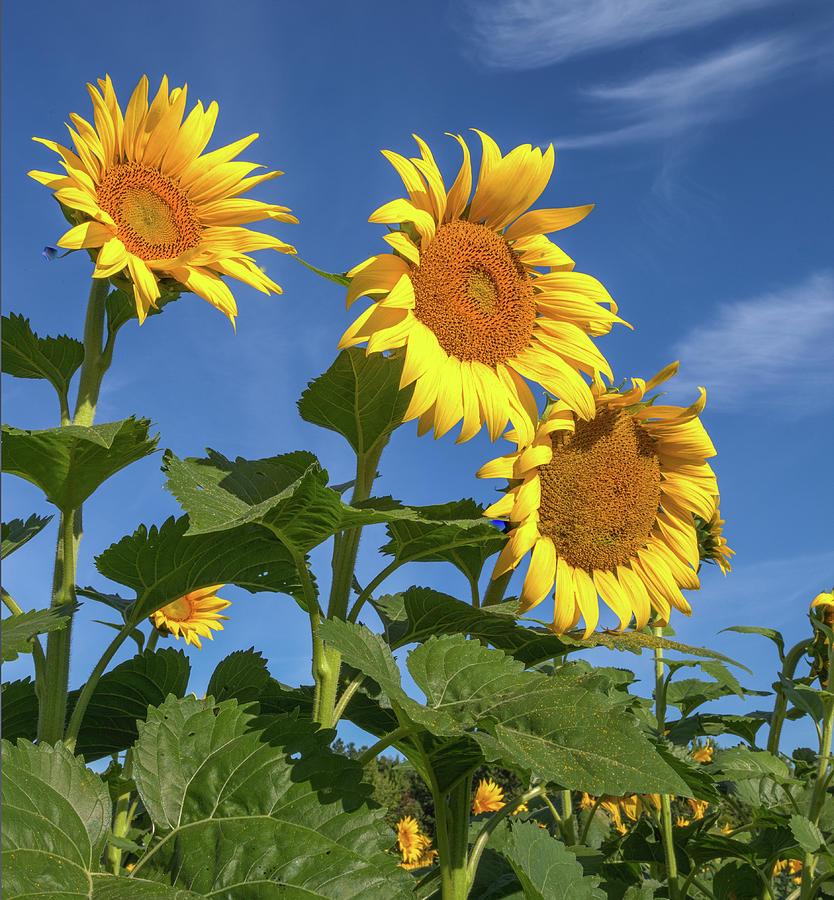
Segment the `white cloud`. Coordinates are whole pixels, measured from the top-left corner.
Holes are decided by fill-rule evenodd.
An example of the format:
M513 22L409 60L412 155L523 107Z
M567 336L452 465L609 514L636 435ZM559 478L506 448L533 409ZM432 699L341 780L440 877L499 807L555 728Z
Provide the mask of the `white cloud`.
M471 0L465 5L468 12L466 26L475 54L486 64L501 68L532 69L548 65L589 52L631 45L705 26L729 17L773 5L780 0L700 0L691 3L684 0L589 0L579 3L574 0L501 0L489 4L481 0Z
M680 376L673 391L688 394L697 384L707 388L710 409L730 409L742 404L780 403L797 415L830 403L834 397L834 370L831 365L831 348L834 344L834 273L820 271L798 285L774 291L754 299L741 300L721 306L711 322L694 329L674 347L674 356L680 360Z
M586 96L599 103L623 123L618 127L591 134L558 138L553 141L559 149L612 145L668 138L725 118L735 117L750 103L755 90L777 79L806 57L800 41L784 36L737 44L699 60L656 71L617 85L598 85L585 91Z

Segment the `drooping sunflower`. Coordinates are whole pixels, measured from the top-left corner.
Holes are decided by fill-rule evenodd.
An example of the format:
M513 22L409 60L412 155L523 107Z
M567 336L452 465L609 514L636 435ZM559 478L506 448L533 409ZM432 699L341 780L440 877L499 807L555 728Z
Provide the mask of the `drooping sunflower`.
M227 616L221 615L219 611L230 606L230 602L216 596L216 591L225 586L222 583L188 593L158 610L149 617L152 624L164 634L172 634L175 638L184 637L186 644L192 644L201 650L200 635L213 640L211 629L224 630L220 620L228 620Z
M478 815L485 812L492 812L501 809L504 805L504 792L502 788L491 779L481 779L477 787L472 803L471 807L473 815Z
M579 420L563 402L554 403L537 428L533 442L483 466L477 476L507 478L511 483L504 497L484 511L489 518L504 518L514 525L493 571L493 579L515 568L528 551L533 550L520 600L522 612L537 605L555 588L555 613L551 629L560 635L584 617L586 638L595 628L599 618L598 594L614 612L623 630L634 615L637 629L644 627L654 609L656 623L667 623L672 606L688 616L692 611L680 588L697 589L698 543L693 514L710 521L718 494L715 476L706 460L716 452L699 418L705 404L705 391L690 408L652 404L644 395L678 371L676 362L647 382L633 378L630 391L606 390L601 381L594 382L595 416L588 421ZM517 442L517 435L511 431L506 436Z
M415 135L422 156L410 159L389 151L382 151L403 180L409 197L388 202L371 214L370 222L400 225L384 237L394 253L373 256L351 270L346 306L365 294L376 300L346 331L339 344L340 349L367 341L367 353L405 347L401 387L416 384L404 420L419 418L420 435L433 428L436 439L463 420L458 442L472 438L485 422L494 441L510 419L520 435L531 435L539 411L525 378L540 384L586 419L594 415L594 400L582 374L611 373L608 364L588 336L606 334L619 319L616 306L599 280L573 271L574 262L544 235L580 222L593 206L525 211L541 195L553 171L554 155L552 145L545 151L523 144L503 156L493 139L479 131L483 149L479 178L470 203L472 177L469 148L461 136L456 136L464 152L463 164L449 191L427 144Z
M281 293L281 288L260 270L248 252L268 248L294 254L294 248L272 236L240 226L263 219L298 223L285 207L239 197L252 187L283 173L275 171L247 177L258 165L233 159L259 136L254 134L203 155L219 111L215 101L205 109L199 101L184 121L187 86L169 91L166 75L153 101L148 106L148 79L143 75L123 115L109 75L87 88L93 103L95 127L76 114L69 114L75 129L68 126L75 152L47 139L34 138L60 155L65 175L33 170L27 174L53 190L64 207L76 211L80 221L57 242L61 248L98 250L93 278L107 278L125 271L132 282L140 325L160 296L158 278L168 276L210 302L233 320L238 310L233 295L220 276L231 276L265 293Z

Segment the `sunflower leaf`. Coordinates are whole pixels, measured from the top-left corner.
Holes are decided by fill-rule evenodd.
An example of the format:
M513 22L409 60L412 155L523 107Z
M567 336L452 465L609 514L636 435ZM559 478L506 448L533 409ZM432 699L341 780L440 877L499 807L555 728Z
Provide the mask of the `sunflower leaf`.
M602 646L609 649L632 652L639 655L644 648L670 650L689 655L709 658L725 662L743 669L752 675L752 671L745 665L722 654L708 649L691 646L663 637L636 631L627 631L623 632L597 632L584 639L580 642L586 647Z
M0 728L4 737L10 741L15 741L21 737L29 741L34 741L36 737L38 716L38 702L34 684L27 676L24 680L2 683L2 702L0 706L2 717Z
M575 856L560 842L531 822L516 822L503 829L497 829L490 842L510 863L523 888L525 898L532 900L604 900L606 894L597 887L598 878L584 875L582 867Z
M89 426L71 425L41 430L25 430L3 425L3 471L24 478L39 487L50 501L63 512L76 509L109 477L128 465L153 453L156 448L157 437L148 437L149 420L132 417L121 421Z
M2 662L8 662L16 659L20 653L31 653L33 648L32 639L36 635L64 629L79 604L69 603L61 606L40 610L33 610L5 617L2 621Z
M252 647L247 650L233 652L218 663L209 681L206 693L221 701L232 698L243 704L259 699L266 687L270 676L263 656Z
M29 320L20 315L2 316L2 371L16 377L48 380L60 396L65 399L72 377L83 361L84 347L80 341L65 335L41 338L31 328Z
M371 786L362 782L362 766L328 750L335 733L292 715L255 717L235 702L170 698L150 712L134 750L134 776L140 795L161 839L137 861L133 876L159 878L202 895L246 892L254 896L278 891L311 898L376 898L388 900L410 896L412 881L384 850L391 842L391 833L382 820L384 810L369 807Z
M448 503L414 508L417 517L412 520L393 521L388 524L387 531L391 540L379 549L402 563L416 560L427 561L446 561L452 563L471 581L477 581L487 558L501 550L506 542L506 536L482 515L484 509L469 498Z
M53 516L40 517L34 514L29 516L25 522L20 519L14 519L7 523L2 522L2 550L0 558L5 558L25 544L38 533L52 520Z
M382 441L386 441L393 430L401 424L413 391L412 385L400 390L399 385L403 364L402 357L387 357L380 353L366 354L363 348L350 348L340 352L327 371L309 383L298 402L299 414L307 421L343 435L358 456L366 455Z
M343 503L339 492L327 486L328 476L313 455L302 451L254 461L237 458L234 462L209 449L209 458L181 460L168 450L164 457L164 469L168 475L167 487L175 495L190 519L189 535L207 534L250 523L258 523L294 552L306 552L343 529L390 521L396 518L413 517L415 512L398 504L382 503L379 510L367 504L361 509Z
M765 722L764 718L757 714L738 715L699 713L671 722L667 722L668 736L673 743L687 746L695 737L706 736L714 736L722 734L732 734L740 737L751 744L755 744L756 734Z
M90 896L89 873L96 870L111 824L112 804L106 787L100 777L91 771L61 743L54 746L42 743L36 746L22 740L15 747L4 740L2 748L3 769L2 790L3 816L3 894L10 897L39 895L65 898Z
M149 707L160 704L170 693L179 698L185 695L190 672L190 664L183 651L170 648L154 651L145 651L122 663L103 675L96 686L83 717L76 745L76 753L83 756L89 762L131 747L138 737L137 723L145 720ZM71 716L80 692L79 688L68 693L67 717Z
M282 592L297 596L301 591L295 566L283 545L264 529L254 525L244 525L221 532L187 536L188 516L174 520L173 516L160 526L140 526L135 532L109 547L95 559L97 569L102 575L135 591L138 596L129 620L135 624L165 605L191 591L221 583L232 583L252 592L265 591Z

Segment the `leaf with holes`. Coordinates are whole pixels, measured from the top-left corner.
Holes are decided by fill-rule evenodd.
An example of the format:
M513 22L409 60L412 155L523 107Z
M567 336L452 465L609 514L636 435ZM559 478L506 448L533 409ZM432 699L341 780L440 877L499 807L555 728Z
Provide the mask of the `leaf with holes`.
M134 778L143 803L155 825L157 841L137 863L132 875L168 880L174 887L185 886L198 894L262 896L303 896L313 898L377 898L385 900L410 896L412 881L384 849L391 844L391 831L382 823L383 810L368 806L372 787L362 782L362 766L328 750L335 733L292 715L255 717L235 701L169 700L150 712L134 750Z
M158 437L149 437L150 420L131 418L120 421L90 426L70 425L45 430L25 430L2 425L3 449L2 470L31 482L41 489L49 500L64 512L78 508L104 481L123 468L155 451Z
M14 519L7 523L2 522L2 552L0 558L5 558L22 546L37 534L52 520L53 516L41 517L33 514L24 521L20 519Z

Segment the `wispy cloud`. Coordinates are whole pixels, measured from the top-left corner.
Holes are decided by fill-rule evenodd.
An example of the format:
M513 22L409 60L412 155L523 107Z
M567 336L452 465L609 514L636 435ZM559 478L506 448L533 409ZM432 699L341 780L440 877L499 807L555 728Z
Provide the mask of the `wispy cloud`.
M729 409L747 405L784 403L784 407L797 416L823 404L829 405L834 397L834 370L831 366L831 348L834 344L834 273L819 272L797 285L721 306L711 322L694 329L675 346L674 354L680 361L680 376L674 390L688 394L696 384L707 387L710 409Z
M700 0L696 3L677 0L587 0L581 4L573 0L500 0L491 3L480 0L466 2L466 32L470 37L473 51L483 63L499 68L534 69L590 52L632 45L702 27L739 14L773 5L780 0Z
M755 91L781 77L812 55L795 36L777 36L738 44L704 58L656 71L617 85L598 85L583 91L585 95L602 106L607 121L612 117L621 124L614 128L589 134L557 138L553 141L559 149L612 145L669 138L739 114L744 107L753 103Z

